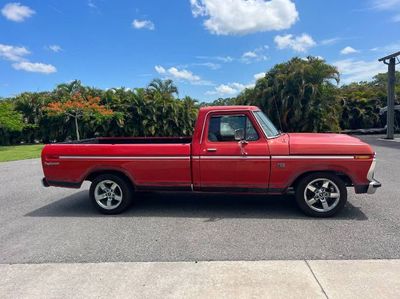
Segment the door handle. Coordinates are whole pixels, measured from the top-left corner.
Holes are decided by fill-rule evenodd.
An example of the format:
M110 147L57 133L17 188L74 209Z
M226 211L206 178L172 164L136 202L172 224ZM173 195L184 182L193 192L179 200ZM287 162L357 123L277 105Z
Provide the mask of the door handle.
M215 148L207 148L207 152L215 152L218 150Z

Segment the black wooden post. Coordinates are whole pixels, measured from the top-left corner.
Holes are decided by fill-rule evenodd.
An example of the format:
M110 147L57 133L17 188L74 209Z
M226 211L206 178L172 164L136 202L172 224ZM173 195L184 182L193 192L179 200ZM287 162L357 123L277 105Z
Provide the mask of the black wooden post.
M387 56L378 60L388 65L388 79L387 94L388 92L387 101L387 134L386 139L394 139L394 116L395 86L395 73L396 57L400 55L400 51L395 53Z
M390 58L388 66L388 82L387 91L388 95L387 104L387 134L386 138L389 139L394 139L394 114L395 86L395 58L393 57L394 58Z

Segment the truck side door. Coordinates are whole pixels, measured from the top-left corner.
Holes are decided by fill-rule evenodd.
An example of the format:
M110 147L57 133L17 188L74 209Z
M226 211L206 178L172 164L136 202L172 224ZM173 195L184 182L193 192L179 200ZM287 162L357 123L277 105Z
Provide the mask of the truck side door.
M249 110L244 112L236 112L210 113L207 117L206 126L203 131L200 148L200 170L201 190L206 191L259 192L266 192L268 188L269 177L270 173L270 156L267 141L253 115ZM235 131L243 129L244 137L241 141L235 140Z

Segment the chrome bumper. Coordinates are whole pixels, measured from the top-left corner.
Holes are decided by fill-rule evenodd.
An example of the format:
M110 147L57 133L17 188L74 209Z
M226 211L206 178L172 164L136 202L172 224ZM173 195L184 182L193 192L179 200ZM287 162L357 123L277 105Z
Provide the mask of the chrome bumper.
M377 181L374 178L373 181L370 182L368 186L367 193L369 194L373 194L375 193L377 188L381 187L381 183Z
M367 178L370 182L368 186L367 193L369 194L373 194L375 193L377 188L381 187L381 183L374 179L374 174L376 163L376 159L373 159L369 170L367 176Z

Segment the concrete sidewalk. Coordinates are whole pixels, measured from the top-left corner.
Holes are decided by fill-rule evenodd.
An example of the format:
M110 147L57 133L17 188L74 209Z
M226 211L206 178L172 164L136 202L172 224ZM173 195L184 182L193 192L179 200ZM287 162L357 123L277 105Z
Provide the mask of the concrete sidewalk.
M0 264L0 298L7 298L364 298L400 298L400 260L363 260L354 261L338 260L332 261L322 260L320 261L257 261L253 262L243 261L209 262L168 262L108 263L86 264L82 263L68 264Z

